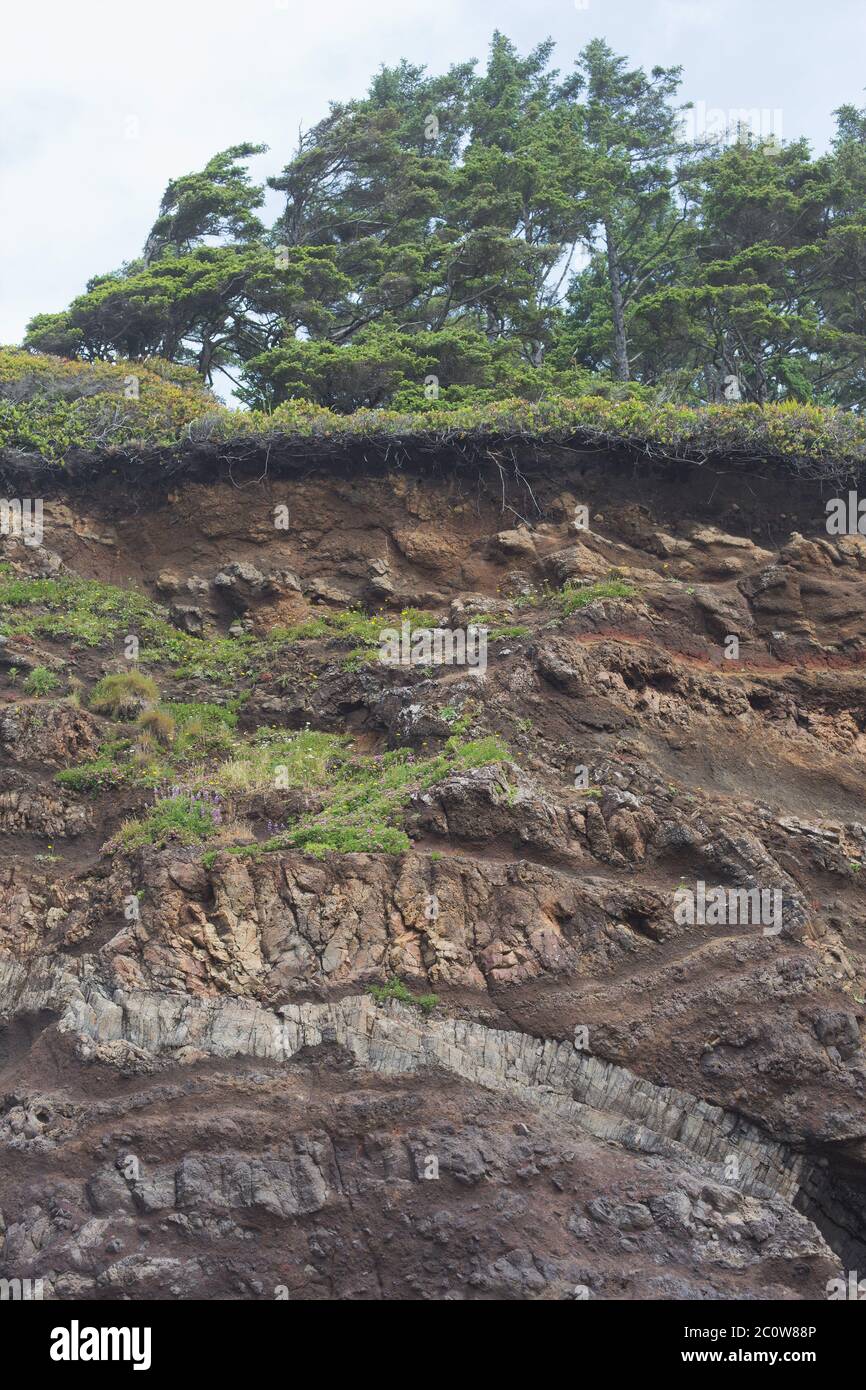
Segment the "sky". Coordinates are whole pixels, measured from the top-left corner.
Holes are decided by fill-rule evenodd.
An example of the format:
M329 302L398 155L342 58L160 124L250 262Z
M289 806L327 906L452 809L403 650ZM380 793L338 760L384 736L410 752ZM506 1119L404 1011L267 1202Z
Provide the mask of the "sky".
M64 308L95 273L104 273L139 254L168 180L201 167L215 152L244 140L270 146L251 166L258 179L279 171L291 156L299 132L326 114L329 102L363 94L376 68L403 58L437 72L474 56L483 61L493 30L500 29L524 52L549 35L556 43L555 65L568 72L584 43L600 35L635 66L683 66L682 98L696 103L695 121L718 126L720 112L756 111L764 134L807 138L820 150L833 138L832 110L843 102L866 105L866 0L531 0L250 0L44 0L4 8L0 47L0 343L18 343L32 315Z

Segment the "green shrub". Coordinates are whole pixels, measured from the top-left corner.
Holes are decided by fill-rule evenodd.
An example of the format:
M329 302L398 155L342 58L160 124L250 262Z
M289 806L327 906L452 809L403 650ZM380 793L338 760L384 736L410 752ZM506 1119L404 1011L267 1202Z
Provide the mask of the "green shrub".
M85 792L101 791L122 785L127 779L127 770L110 757L105 756L55 773L55 782L74 791Z
M215 835L219 823L210 804L187 794L157 800L141 820L127 820L121 826L112 843L125 849L133 849L149 843L163 846L170 840L188 845Z
M156 707L150 707L143 710L138 718L137 723L140 729L151 737L154 743L163 747L168 747L173 743L175 732L175 722L171 715L164 710Z
M408 987L396 976L392 976L384 986L372 985L369 991L373 998L378 1002L382 1002L392 999L407 1003L413 1002L414 997Z
M382 755L353 755L347 737L306 729L296 733L260 728L249 740L236 736L232 757L212 770L207 783L217 795L249 797L296 787L314 792L322 809L302 814L298 821L261 844L236 846L231 852L251 856L288 849L300 849L319 858L331 853L402 854L412 847L401 821L408 801L415 792L426 790L451 772L508 760L507 746L493 736L467 741L453 734L440 754L417 758L406 748L392 750ZM173 786L191 791L179 768L178 744L197 716L182 717L176 742L168 752L160 750L148 729L141 730L137 755L117 768L117 761L129 744L101 750L99 761L65 772L64 784L93 790L123 782L141 786ZM163 832L162 823L151 808L145 817L146 825L138 831L132 821L124 827L124 844L142 843ZM191 794L195 800L196 776L193 772Z
M393 999L403 1003L414 1005L419 1008L426 1014L430 1014L439 1002L438 996L432 993L417 996L412 993L403 981L396 976L392 976L385 985L370 985L369 993L379 1003Z
M318 857L322 857L328 853L375 853L398 854L409 852L411 844L404 830L380 824L364 827L340 825L307 827L287 832L282 841L287 847L301 848Z
M56 674L44 666L36 666L28 675L23 683L23 688L26 693L37 696L43 696L52 692L60 685L60 681Z
M106 675L97 684L91 693L89 704L91 709L117 719L134 717L145 707L155 702L160 695L154 680L137 670Z
M177 729L181 734L192 722L207 729L226 729L232 732L237 728L238 716L235 710L231 707L208 702L180 702L170 701L165 706L174 719Z
M566 584L558 597L559 604L564 615L568 615L587 606L592 603L605 598L613 598L630 599L635 597L636 591L633 586L622 580L611 579L583 587Z
M526 400L521 373L499 367L490 386L450 386L437 403L422 401L423 372L411 368L411 387L396 391L394 402L408 409L360 408L346 415L302 399L289 399L272 410L235 411L217 404L186 369L151 359L144 363L87 363L13 349L0 351L0 448L34 452L59 465L73 446L94 451L119 450L134 458L155 447L183 449L196 444L229 450L296 440L332 450L366 445L386 456L395 441L409 442L413 437L446 445L503 436L555 443L577 439L599 446L629 447L648 459L657 456L704 459L709 456L781 459L830 475L836 465L866 462L866 420L860 412L791 401L763 406L738 403L694 407L650 398L637 386L620 388L578 372L529 374L536 387L543 383L542 399ZM295 378L297 364L284 358L327 354L354 373L358 344L336 349L324 342L295 342L276 351L277 375L268 381L268 400L290 390L317 391L314 378ZM127 400L122 384L130 370L140 379L140 397ZM30 341L55 341L51 314ZM400 362L418 346L414 335L398 351ZM247 368L263 370L263 359L255 359ZM352 404L351 395L338 401L345 408ZM104 466L117 466L109 453ZM64 350L77 351L72 340Z

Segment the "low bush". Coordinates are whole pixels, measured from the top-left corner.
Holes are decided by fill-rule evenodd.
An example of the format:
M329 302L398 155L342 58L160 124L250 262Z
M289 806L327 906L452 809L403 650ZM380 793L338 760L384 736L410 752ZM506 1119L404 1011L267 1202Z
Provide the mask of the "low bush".
M93 711L108 715L116 720L135 717L146 707L158 700L159 692L154 680L137 670L107 675L100 680L91 692L89 704Z
M132 849L148 844L162 846L171 841L187 844L195 843L213 836L218 830L221 820L217 807L212 802L193 795L182 794L157 800L142 819L124 821L111 843L119 848Z
M636 596L635 588L624 580L612 579L581 587L567 583L556 598L564 615L568 615L600 600L608 598L619 599L630 599Z
M32 669L23 682L23 690L28 694L38 696L44 696L56 690L60 684L58 676L45 666L38 666Z
M150 736L154 743L164 748L171 746L175 735L175 722L171 715L165 710L154 706L144 709L138 717L137 724L142 731Z
M430 1014L439 1002L438 996L432 993L416 996L409 989L407 985L396 976L392 976L384 985L370 985L369 993L378 1002L385 1002L392 999L418 1007L426 1014Z

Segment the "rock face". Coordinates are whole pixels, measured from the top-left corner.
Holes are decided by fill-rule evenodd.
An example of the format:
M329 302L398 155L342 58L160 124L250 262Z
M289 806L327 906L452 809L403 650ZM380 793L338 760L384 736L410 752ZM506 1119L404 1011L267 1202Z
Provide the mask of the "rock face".
M5 1011L32 1014L59 1012L59 1031L73 1033L80 1056L178 1057L184 1061L205 1055L223 1057L248 1056L286 1062L303 1050L334 1044L367 1071L401 1075L432 1069L454 1074L478 1087L510 1096L561 1118L566 1126L641 1152L667 1153L711 1177L723 1178L726 1165L736 1168L742 1190L792 1197L802 1184L802 1160L792 1151L772 1143L738 1117L672 1088L661 1088L581 1052L572 1043L547 1041L452 1019L420 1021L414 1011L401 1005L378 1006L367 996L348 996L332 1004L283 1005L276 1013L239 1000L210 1003L164 992L114 990L110 998L86 971L81 976L5 977Z
M503 510L501 469L475 481L417 469L296 474L249 460L250 479L178 483L127 512L123 478L96 499L61 494L45 501L46 548L3 550L18 578L118 577L160 602L168 657L141 661L174 711L168 734L88 712L92 684L127 667L92 615L118 613L122 640L132 611L122 590L66 625L56 609L17 613L0 639L0 1279L41 1278L51 1299L813 1299L866 1256L866 698L866 545L823 531L824 501L795 479L755 471L746 495L727 471L637 476L630 461L587 454L578 472L553 459L523 462ZM340 760L285 785L231 770L229 727L255 750L314 733L339 735L342 759L375 759L376 774L350 794ZM369 631L407 622L404 609L445 630L481 624L488 636L482 665L377 662ZM120 828L140 825L160 793L158 737L175 740L174 791L220 809L205 843L170 829L142 844ZM353 835L321 844L336 789ZM397 852L357 847L384 815ZM59 687L41 696L37 667L53 672ZM273 527L275 504L287 504L291 530ZM591 528L574 530L577 505L587 505ZM375 798L398 787L385 813Z

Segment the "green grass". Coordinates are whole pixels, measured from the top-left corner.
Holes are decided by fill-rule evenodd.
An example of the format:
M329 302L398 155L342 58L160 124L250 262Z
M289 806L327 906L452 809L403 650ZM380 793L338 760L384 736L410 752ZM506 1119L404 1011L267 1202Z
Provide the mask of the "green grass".
M133 668L132 671L113 673L105 676L96 684L90 694L89 707L96 712L107 715L114 719L128 719L136 716L147 706L158 700L160 691L152 678Z
M371 985L368 991L376 1001L381 1003L392 999L418 1007L426 1014L430 1014L439 1002L438 996L432 993L417 996L412 993L403 981L396 976L392 976L385 985Z
M121 752L128 750L131 745L129 740L122 740L122 751L115 743L103 745L96 759L61 770L55 774L55 782L72 791L84 793L95 793L141 781L137 770L130 764L121 761Z
M141 593L98 582L74 578L32 579L13 577L0 569L0 632L8 636L39 636L69 639L73 651L89 648L117 649L130 635L139 638L139 665L170 667L176 679L203 679L222 689L259 677L287 650L304 641L318 641L351 648L351 658L374 659L383 628L405 620L415 627L434 624L434 616L407 608L399 620L354 609L326 612L291 626L278 626L262 638L252 636L196 638L177 629L168 621L166 610Z
M74 648L107 646L130 634L137 635L142 642L151 642L167 655L173 650L180 654L194 640L179 632L168 623L163 611L143 594L115 586L77 578L45 579L12 578L2 574L0 578L0 608L3 632L8 635L41 635L71 639Z
M164 748L168 748L173 744L176 730L173 717L165 709L150 707L142 711L137 720L137 725L149 738L151 742Z
M371 853L400 854L410 851L411 843L404 830L391 826L378 824L365 826L338 825L305 827L289 833L283 842L295 849L302 849L318 858L323 858L332 853Z
M102 677L90 694L90 708L119 720L133 720L146 710L138 736L107 739L94 759L56 773L57 784L80 793L98 793L121 787L143 790L178 787L194 800L185 806L182 796L165 797L139 821L125 823L117 843L128 848L168 836L203 838L210 832L207 812L195 807L196 788L209 789L225 797L230 817L248 798L296 788L316 793L323 807L277 834L264 848L301 848L314 855L355 852L400 853L410 848L402 817L411 796L452 772L506 760L508 750L494 738L464 740L475 713L470 703L442 709L452 734L440 754L418 758L405 748L378 757L355 755L348 738L307 729L299 732L264 728L244 737L238 733L238 709L246 695L237 693L229 703L162 701L155 681L138 666ZM174 674L201 676L224 688L243 676L269 675L269 664L287 646L312 639L370 654L378 648L383 627L406 621L412 630L436 624L434 614L406 608L397 619L353 609L320 614L294 626L276 629L265 638L198 640L171 627L158 606L140 593L89 580L17 578L0 565L1 629L11 635L36 634L71 637L73 646L110 647L134 634L141 641L140 660L176 665ZM54 677L45 667L30 677L32 689L48 689Z
M27 694L37 696L45 696L57 689L61 683L59 677L46 666L37 666L28 674L23 683L23 689Z
M508 749L494 736L465 742L452 735L439 755L416 758L406 749L395 750L380 757L365 756L348 759L337 766L335 779L328 790L327 803L322 811L306 818L277 838L270 848L302 848L314 854L333 852L358 852L402 853L410 849L410 842L401 825L402 813L413 794L430 788L449 774L508 760Z
M175 766L182 767L227 755L235 747L238 716L234 709L206 702L166 702L162 707L174 719L175 735L172 751L172 761Z
M291 788L312 789L324 786L331 780L330 769L346 757L345 748L348 741L345 737L307 730L292 734L282 730L259 729L250 742L237 746L233 757L216 768L213 775L217 785L226 791L243 792L265 792Z
M207 839L216 833L218 826L210 806L188 795L159 799L142 818L125 820L110 843L122 849L131 850L147 844L165 846L170 840L182 844L192 844Z
M621 599L633 599L636 595L636 590L631 584L619 579L611 579L583 587L566 584L556 598L563 614L567 615L584 608L597 601L608 598Z
M57 783L73 791L95 793L123 786L143 789L176 787L174 795L161 797L140 819L126 822L115 842L128 850L146 843L163 843L169 834L186 844L214 833L208 806L195 810L199 796L216 793L223 799L227 826L252 797L277 795L280 790L300 789L316 795L323 809L305 815L261 844L236 846L233 852L244 855L293 848L321 857L331 853L404 853L411 847L402 819L412 795L429 788L451 773L508 761L508 748L493 735L469 741L452 734L439 754L417 757L408 749L393 750L382 755L355 754L348 737L306 729L295 733L277 729L261 729L243 739L230 728L234 715L213 706L208 717L231 739L231 756L215 764L208 750L194 762L183 739L203 716L190 713L179 718L177 735L172 748L151 747L144 752L129 737L105 742L95 759L55 774Z

